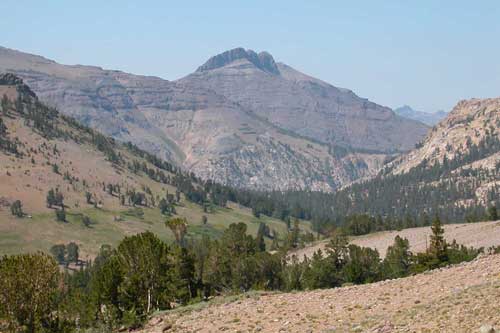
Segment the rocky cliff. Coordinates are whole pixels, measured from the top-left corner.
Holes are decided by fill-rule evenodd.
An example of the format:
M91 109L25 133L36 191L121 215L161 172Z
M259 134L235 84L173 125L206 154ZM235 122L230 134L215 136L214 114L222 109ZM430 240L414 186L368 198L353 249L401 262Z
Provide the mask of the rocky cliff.
M177 81L168 81L155 77L135 75L92 66L62 65L42 57L0 47L0 71L16 73L35 91L42 101L121 141L130 141L205 178L210 178L222 183L259 189L307 189L331 191L356 179L376 174L386 153L408 149L421 139L427 129L424 125L398 117L390 110L358 97L350 91L337 88L302 74L283 64L276 63L270 54L236 49L211 58L192 75Z

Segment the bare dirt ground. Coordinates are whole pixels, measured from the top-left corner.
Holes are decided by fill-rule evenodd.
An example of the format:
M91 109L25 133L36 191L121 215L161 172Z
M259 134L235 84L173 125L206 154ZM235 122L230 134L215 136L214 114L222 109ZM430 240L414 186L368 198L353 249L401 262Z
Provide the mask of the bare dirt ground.
M483 222L463 224L449 224L444 226L445 232L445 236L448 242L452 242L455 238L458 244L477 248L482 247L486 248L500 245L500 220L493 222ZM383 258L388 247L394 243L394 238L398 235L409 240L412 252L424 252L429 243L429 237L431 233L430 227L421 227L419 228L412 228L399 231L392 231L380 232L351 238L350 242L359 246L377 249ZM322 241L314 245L293 252L299 259L305 256L310 257L315 252L320 249L324 249L328 241Z
M251 294L230 301L222 299L202 307L174 310L155 317L141 333L172 332L320 332L328 333L339 332L479 332L482 325L491 325L496 328L500 328L500 254L481 257L472 262L441 269L410 277L364 285L306 292L290 293Z

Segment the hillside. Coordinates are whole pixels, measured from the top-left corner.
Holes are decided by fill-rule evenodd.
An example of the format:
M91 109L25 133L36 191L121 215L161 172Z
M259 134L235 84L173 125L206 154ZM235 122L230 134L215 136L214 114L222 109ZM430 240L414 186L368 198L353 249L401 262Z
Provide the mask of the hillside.
M394 243L394 238L399 235L400 237L408 239L410 244L410 251L416 253L421 252L425 252L430 243L431 227L419 227L417 228L410 228L399 231L388 231L372 233L367 235L351 237L350 242L359 246L372 248L377 250L382 258L384 257L388 247ZM479 248L482 247L486 249L492 246L500 246L500 221L495 222L481 222L462 224L450 224L444 226L446 240L451 243L455 240L459 244L469 247ZM299 258L310 257L319 249L324 250L329 241L325 240L310 246L291 252Z
M460 333L479 332L481 327L491 325L499 329L500 323L497 301L500 296L500 255L482 256L474 261L405 278L363 285L295 293L258 293L232 299L217 299L205 306L182 308L164 314L152 319L149 326L141 332L217 332L221 331L236 332L394 332L441 332Z
M353 214L365 214L403 220L404 227L420 226L425 225L424 220L437 214L444 218L445 222L454 223L470 221L481 221L488 217L487 210L492 206L500 207L500 98L476 99L459 102L452 112L429 132L426 138L420 142L414 150L388 160L381 172L375 177L360 180L329 195L312 193L305 200L299 196L287 195L286 201L306 207L315 207L315 211L323 213L318 218L329 221L342 219Z
M286 223L267 217L256 218L249 209L230 202L218 204L215 193L207 195L201 188L206 185L182 172L170 163L159 160L133 146L119 143L77 123L39 102L35 94L17 77L7 74L0 76L0 96L6 96L10 102L6 112L0 112L0 241L0 253L5 254L41 250L47 251L52 245L74 241L80 246L82 260L95 254L102 244L116 245L125 236L149 230L165 240L173 240L173 233L163 224L170 214L188 219L188 238L205 234L218 237L230 223L245 222L251 234L255 234L261 221L280 233L286 233ZM55 212L61 208L57 203L51 208L47 207L46 197L50 189L63 194L67 222L57 222ZM10 206L18 199L26 216L22 218L14 217L11 213ZM168 202L167 214L162 214L159 209L162 198ZM208 220L206 224L201 222L204 214Z
M12 72L23 78L44 102L59 109L83 123L121 141L130 141L142 148L193 172L204 179L211 179L223 184L265 190L304 189L332 191L357 179L375 175L387 154L409 149L425 135L428 128L419 123L401 118L388 109L358 97L350 91L338 88L300 73L283 64L276 64L270 55L261 55L261 59L248 56L251 52L243 51L244 58L217 56L191 75L176 82L83 65L62 65L42 57L0 47L0 71Z
M426 112L415 110L408 105L404 105L404 106L393 109L395 113L402 117L419 121L430 126L434 126L447 116L447 113L443 111L439 111L431 113L430 112Z
M445 159L451 161L469 153L473 147L481 144L485 145L489 143L487 140L498 140L500 131L500 98L492 98L490 99L474 99L466 101L460 101L449 114L446 118L437 125L420 144L419 148L402 157L395 162L394 173L403 173L425 162L427 165L431 166L438 162L442 164ZM495 166L494 162L498 160L495 151L482 156L481 160L475 160L475 164L474 168L485 167L490 168ZM460 165L460 167L468 167L465 165Z

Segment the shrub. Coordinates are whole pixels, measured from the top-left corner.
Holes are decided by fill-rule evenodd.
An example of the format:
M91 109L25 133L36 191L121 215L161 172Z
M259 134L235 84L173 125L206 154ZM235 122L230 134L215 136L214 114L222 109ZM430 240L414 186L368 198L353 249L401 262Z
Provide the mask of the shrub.
M17 217L23 217L24 215L22 208L22 204L20 200L16 200L11 206L11 211L12 215L16 216Z

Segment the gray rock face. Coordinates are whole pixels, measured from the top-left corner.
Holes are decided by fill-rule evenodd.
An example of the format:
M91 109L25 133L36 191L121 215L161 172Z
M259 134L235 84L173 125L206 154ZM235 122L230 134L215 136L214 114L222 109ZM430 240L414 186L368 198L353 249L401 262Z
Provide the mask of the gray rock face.
M363 151L393 152L410 150L427 133L428 127L422 123L398 116L388 108L379 105L357 96L352 91L335 87L329 84L301 73L282 63L275 64L271 56L263 52L257 57L255 52L238 48L218 55L210 59L194 73L178 81L199 89L209 89L244 107L260 117L279 127L316 141L331 145L337 145ZM270 59L273 70L263 65L263 59Z
M251 50L246 50L242 48L235 48L237 49L230 50L215 56L211 58L203 65L198 68L196 72L204 72L223 67L234 62L238 60L245 60L249 62L261 70L272 74L279 75L280 73L278 68L273 58L270 54L266 52L262 52L258 54Z
M425 130L424 126L395 116L390 110L359 98L347 90L339 89L295 71L286 65L275 63L271 55L240 49L232 50L212 58L192 75L177 81L169 81L154 77L136 75L89 66L65 66L44 58L0 47L0 72L12 72L22 78L37 94L42 101L119 140L130 141L199 175L225 184L269 190L306 189L330 191L362 177L373 175L379 168L386 152L404 149L418 141ZM353 152L352 149L384 151L380 154ZM336 154L337 145L347 147L347 152Z

